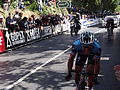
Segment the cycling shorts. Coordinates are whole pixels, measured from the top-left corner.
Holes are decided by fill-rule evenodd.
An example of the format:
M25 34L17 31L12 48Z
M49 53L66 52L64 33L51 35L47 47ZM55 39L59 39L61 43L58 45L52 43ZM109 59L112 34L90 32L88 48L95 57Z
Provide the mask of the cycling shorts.
M94 59L93 60L94 56L90 56L82 55L77 55L77 56L76 60L75 65L78 65L83 67L85 64L86 60L88 60L88 63L86 64L93 64L94 65L95 64L95 60Z

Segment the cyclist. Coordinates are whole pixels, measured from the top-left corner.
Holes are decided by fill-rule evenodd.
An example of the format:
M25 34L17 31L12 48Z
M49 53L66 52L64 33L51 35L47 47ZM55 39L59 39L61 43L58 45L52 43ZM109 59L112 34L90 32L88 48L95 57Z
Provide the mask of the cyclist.
M71 37L72 35L72 34L74 31L76 36L78 32L81 28L81 25L79 24L81 24L79 20L80 20L79 15L77 14L70 20L71 24Z
M93 75L88 76L88 84L89 90L91 90L93 86L93 84L98 84L97 77L99 73L100 69L100 59L101 51L101 47L97 40L95 38L93 33L89 32L84 32L82 33L81 33L79 38L74 42L72 48L69 59L68 60L67 66L68 70L67 77L66 75L66 80L70 80L71 78L71 71L73 66L73 62L76 55L77 55L75 65L75 69L76 71L80 71L81 72L83 67L85 64L87 57L88 59L87 69L87 73L92 74ZM80 80L80 76L79 73L75 73L75 81L77 87L78 85Z
M107 20L106 29L107 27L108 36L113 34L114 24L114 19L112 18L108 18Z

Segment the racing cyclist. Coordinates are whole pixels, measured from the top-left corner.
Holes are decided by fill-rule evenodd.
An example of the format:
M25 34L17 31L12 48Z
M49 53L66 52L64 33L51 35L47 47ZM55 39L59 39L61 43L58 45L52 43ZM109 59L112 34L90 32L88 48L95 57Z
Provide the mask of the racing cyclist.
M113 34L114 24L114 19L112 18L108 18L107 20L106 29L107 27L108 36L112 35Z
M81 25L79 15L77 14L70 20L71 24L71 36L73 36L73 31L75 34L76 36L78 32L81 28Z
M68 70L67 77L66 75L66 80L70 80L71 78L71 71L72 69L75 56L77 55L75 65L75 69L76 71L80 71L81 72L83 67L85 64L87 57L88 59L87 69L87 73L92 74L93 75L88 76L88 85L89 89L87 90L91 90L94 84L98 84L97 77L99 73L100 69L100 59L101 51L101 47L97 40L95 38L93 33L89 32L85 32L81 33L79 38L74 42L72 48L69 59L68 60L67 66ZM79 73L75 73L75 81L77 87L78 85L80 80L80 76ZM89 56L90 55L92 56Z

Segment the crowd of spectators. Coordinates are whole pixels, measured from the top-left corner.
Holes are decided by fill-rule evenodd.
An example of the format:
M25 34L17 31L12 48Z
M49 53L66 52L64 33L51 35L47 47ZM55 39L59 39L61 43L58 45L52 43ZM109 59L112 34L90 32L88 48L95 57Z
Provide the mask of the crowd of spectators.
M14 1L15 7L14 5L15 9L23 9L24 10L25 9L24 0L16 0ZM2 3L3 1L3 6L2 6L4 10L5 11L9 11L10 9L10 5L12 4L12 0L3 0Z
M20 31L24 31L29 30L36 27L36 28L40 28L40 29L45 26L54 26L63 22L64 19L62 19L64 18L59 16L61 15L42 15L38 17L34 16L36 15L32 15L29 17L23 16L23 13L16 11L15 11L14 15L13 13L9 13L7 17L6 16L5 21L3 21L3 17L1 15L0 20L0 26L1 28L5 27L7 28L9 33L11 32Z

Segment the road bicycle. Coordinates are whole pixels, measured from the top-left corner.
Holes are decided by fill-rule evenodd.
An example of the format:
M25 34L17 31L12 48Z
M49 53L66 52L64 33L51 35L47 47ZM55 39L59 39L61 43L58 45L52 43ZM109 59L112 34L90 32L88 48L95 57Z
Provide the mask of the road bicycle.
M93 74L89 73L86 71L88 62L88 57L83 68L81 72L80 71L72 70L70 71L72 72L81 74L80 75L80 79L79 83L77 87L77 90L86 90L87 85L88 83L87 84L88 80L88 76L96 76ZM93 82L95 86L96 84L97 86L98 82L94 80ZM91 55L87 55L90 56L91 56ZM92 56L93 56L94 55L92 55ZM92 88L92 90L93 90L93 89Z
M70 30L71 34L72 37L74 32L76 36L77 34L78 36L78 32L81 28L81 27L80 23L77 24L73 22L71 22L70 24L71 32Z
M87 88L86 89L87 85L87 77L91 75L95 75L93 74L88 74L86 71L82 70L82 72L77 71L73 70L71 72L79 73L81 75L79 84L78 85L76 90L86 90Z
M112 39L113 34L113 30L114 28L110 25L111 26L107 27L108 38L111 39Z

